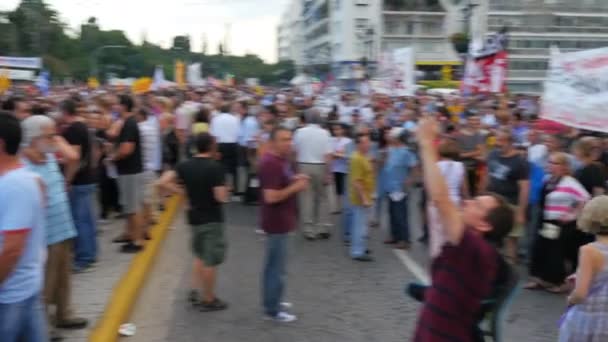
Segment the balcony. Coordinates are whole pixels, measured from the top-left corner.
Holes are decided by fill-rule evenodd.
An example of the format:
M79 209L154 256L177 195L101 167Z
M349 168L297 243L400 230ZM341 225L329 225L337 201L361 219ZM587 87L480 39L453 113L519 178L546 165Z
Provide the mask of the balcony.
M416 12L440 12L444 11L444 10L440 3L440 0L383 0L383 11L390 11L401 12L405 11Z
M522 11L529 12L533 11L552 12L564 12L587 13L606 13L608 10L608 2L600 4L599 0L596 4L586 4L581 0L567 0L555 1L555 3L547 3L543 0L530 1L528 0L491 0L489 6L489 11Z
M559 35L559 33L569 33L592 34L606 34L608 37L608 27L591 27L569 26L544 26L526 25L520 26L513 25L515 26L508 26L510 32L519 33L554 33L555 35ZM489 25L489 31L499 31L503 27L502 23L501 25Z
M545 78L546 76L547 71L545 70L509 70L508 73L508 77L513 78L535 78L533 79L541 78Z

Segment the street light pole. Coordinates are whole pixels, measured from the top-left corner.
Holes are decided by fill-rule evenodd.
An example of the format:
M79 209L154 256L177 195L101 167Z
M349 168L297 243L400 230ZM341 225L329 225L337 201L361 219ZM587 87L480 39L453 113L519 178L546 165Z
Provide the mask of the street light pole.
M102 51L108 49L116 49L127 48L126 46L122 45L105 45L95 49L91 55L91 63L92 75L97 78L99 78L99 65L98 60L100 56Z

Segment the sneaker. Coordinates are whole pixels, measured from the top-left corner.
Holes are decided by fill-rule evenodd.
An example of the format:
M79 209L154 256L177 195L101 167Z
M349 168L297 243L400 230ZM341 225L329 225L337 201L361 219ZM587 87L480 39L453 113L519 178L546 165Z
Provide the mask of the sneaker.
M62 329L66 329L73 330L82 329L86 328L88 324L88 320L84 318L74 317L62 321L57 323L55 327Z
M278 323L286 323L293 322L297 320L296 316L283 311L281 311L275 316L271 316L267 315L266 314L265 319L274 321Z
M267 233L263 230L258 228L259 229L255 229L255 233L260 235L264 235Z
M198 304L199 302L199 294L197 290L191 289L188 293L187 298L188 302L189 302L194 305Z
M281 309L284 310L288 310L292 308L293 306L293 304L289 302L282 302L279 304Z
M137 253L143 250L144 247L140 245L135 245L134 243L130 242L130 243L123 245L120 250L123 253L131 253L129 254Z
M201 301L199 306L201 311L204 312L220 311L228 308L228 304L217 298L216 298L211 302L207 302Z
M363 255L363 256L353 258L353 260L361 262L370 262L374 260L371 256L367 255Z
M319 233L317 236L318 239L329 239L331 236L331 234L327 232L323 233Z
M112 240L112 243L130 243L133 241L130 238L123 235L117 237Z

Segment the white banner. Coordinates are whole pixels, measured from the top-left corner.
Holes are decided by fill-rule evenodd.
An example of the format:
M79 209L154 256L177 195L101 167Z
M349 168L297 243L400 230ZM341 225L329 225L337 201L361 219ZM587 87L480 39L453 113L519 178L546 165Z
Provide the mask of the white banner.
M0 56L0 67L16 68L35 69L40 69L42 66L42 62L41 58L31 57L14 57Z
M201 73L202 64L200 63L194 63L196 64L192 64L187 67L187 75L186 73L187 82L189 85L198 87L207 85L206 84L206 80L202 78L202 71Z
M0 74L4 74L6 72L9 79L12 80L32 81L36 78L35 76L35 72L32 70L26 70L6 69L0 69Z
M395 96L413 96L416 90L415 83L415 58L413 49L412 47L398 49L393 51L394 75L394 92Z
M568 53L561 53L553 52L551 58L548 72L544 87L544 92L541 113L542 118L558 122L576 128L595 131L608 132L608 116L605 111L608 106L608 48L595 49Z

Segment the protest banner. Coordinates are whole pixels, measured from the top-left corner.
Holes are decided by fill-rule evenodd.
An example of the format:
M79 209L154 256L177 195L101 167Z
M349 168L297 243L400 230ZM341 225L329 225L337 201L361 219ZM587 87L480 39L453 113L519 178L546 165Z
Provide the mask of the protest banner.
M394 87L394 96L413 96L416 90L415 81L415 57L413 48L410 47L393 50L394 75L393 73L394 81L393 85Z
M544 91L541 108L541 118L554 121L572 127L594 131L608 132L608 115L604 112L608 105L608 48L601 48L576 52L564 53L552 52L547 75L544 86Z
M0 56L0 67L12 68L35 69L40 69L42 66L42 59L37 57L16 57Z

